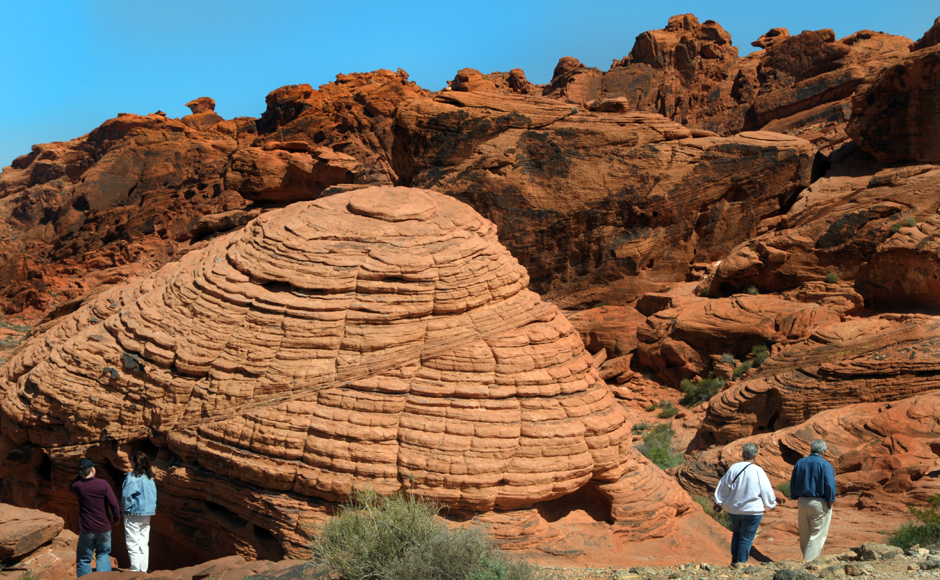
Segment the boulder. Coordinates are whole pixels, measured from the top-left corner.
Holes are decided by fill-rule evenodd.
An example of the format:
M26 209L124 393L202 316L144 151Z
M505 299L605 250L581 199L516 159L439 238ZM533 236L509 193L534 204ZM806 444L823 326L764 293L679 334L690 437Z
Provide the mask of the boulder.
M64 524L63 519L55 515L32 509L22 508L10 505L1 504L2 508L0 512L0 561L8 561L20 558L52 540L63 530Z

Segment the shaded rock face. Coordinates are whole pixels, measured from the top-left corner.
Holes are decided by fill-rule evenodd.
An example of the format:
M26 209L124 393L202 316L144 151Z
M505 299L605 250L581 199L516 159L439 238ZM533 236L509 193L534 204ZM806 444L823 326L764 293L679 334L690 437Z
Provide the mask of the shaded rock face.
M688 129L654 114L587 112L551 101L486 93L451 92L405 104L399 112L396 165L400 176L410 184L448 193L478 208L501 227L501 240L527 268L534 289L545 292L564 286L567 294L580 287L635 276L654 280L684 277L690 262L711 261L754 232L760 219L778 213L809 180L813 148L803 140L767 133L743 133L733 138L693 137Z
M380 70L366 74L337 75L336 81L315 90L308 85L292 85L275 90L266 97L267 109L258 121L259 145L271 141L290 143L300 142L312 146L324 147L355 158L363 167L356 182L370 184L395 184L398 177L389 160L389 153L392 148L395 109L404 101L427 95L427 91L408 81L408 75L403 71L395 72Z
M853 100L854 115L847 129L852 138L863 148L883 163L898 163L907 162L940 163L940 146L934 136L940 125L940 105L936 96L940 88L940 47L935 46L917 51L901 61L883 70L860 89Z
M306 551L305 526L360 488L385 493L405 490L470 514L498 510L492 522L497 532L538 545L549 526L535 508L591 487L607 506L601 517L627 538L665 535L690 508L690 501L630 450L630 423L597 373L574 328L558 311L527 289L527 274L497 241L494 225L452 198L419 189L364 188L264 214L239 232L218 238L137 284L114 287L25 345L4 367L0 450L13 461L2 465L4 499L61 510L67 482L80 456L87 454L102 464L102 475L118 481L133 448L157 453L163 521L156 534L191 541L190 550L206 556L236 545L241 553L268 558ZM660 515L651 519L634 494L646 486L659 491L644 494ZM209 513L198 532L187 525L193 509ZM8 476L42 464L34 479Z

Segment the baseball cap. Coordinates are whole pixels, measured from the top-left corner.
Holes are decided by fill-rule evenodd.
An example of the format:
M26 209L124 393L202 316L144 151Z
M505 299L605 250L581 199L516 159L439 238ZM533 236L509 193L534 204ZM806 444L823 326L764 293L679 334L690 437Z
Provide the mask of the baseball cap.
M79 468L82 469L87 469L95 466L95 465L91 460L87 458L84 458L80 460L79 464Z

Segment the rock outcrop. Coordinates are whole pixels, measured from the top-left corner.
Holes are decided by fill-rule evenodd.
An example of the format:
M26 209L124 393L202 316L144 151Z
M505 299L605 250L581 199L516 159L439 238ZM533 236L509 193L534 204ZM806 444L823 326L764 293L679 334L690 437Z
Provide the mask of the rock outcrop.
M893 402L853 403L818 413L806 422L773 432L739 439L732 444L703 451L679 468L677 474L681 485L693 493L701 493L714 488L723 471L733 463L740 460L740 445L751 442L761 446L761 464L773 482L788 481L794 462L809 453L809 444L813 439L824 438L828 445L828 456L835 469L838 494L856 496L857 506L844 505L841 509L869 507L890 512L911 502L926 502L931 496L940 493L940 481L936 476L940 469L936 446L940 426L938 410L940 398L936 391Z
M859 89L853 100L853 115L847 129L853 140L883 163L940 163L940 146L934 136L940 128L940 105L935 97L940 89L940 47L936 46L917 51L880 72Z
M873 516L894 522L936 492L936 407L940 292L940 162L936 150L936 23L920 41L864 30L838 40L833 31L772 29L753 43L761 49L742 59L722 26L684 14L639 37L631 53L604 72L563 56L548 87L531 84L522 70L486 74L463 68L445 90L433 94L413 84L403 70L343 75L317 89L303 83L273 90L261 119L219 117L209 96L190 101L190 116L120 115L82 138L36 146L0 174L0 307L10 319L0 320L0 500L60 514L74 530L78 512L66 487L82 454L99 461L101 478L119 485L133 450L154 455L162 510L154 522L154 549L185 565L236 552L240 561L189 569L193 576L243 565L242 558L306 556L309 530L356 490L403 491L441 502L453 521L481 521L501 546L542 556L631 565L653 553L657 562L726 561L726 538L672 478L635 452L649 422L668 422L677 432L673 445L693 452L677 475L687 491L708 493L743 441L760 442L775 484L817 435L829 440L855 533L869 532ZM706 406L676 409L680 384L713 375L727 384ZM773 538L793 537L792 524L766 523Z
M716 444L724 445L755 434L776 431L804 423L823 411L840 408L859 402L887 402L904 400L916 395L940 389L940 364L936 361L940 347L940 318L924 315L883 315L876 317L851 320L817 329L805 340L780 347L753 374L732 384L712 399L691 448L700 449Z
M653 281L684 278L691 262L711 262L754 233L760 220L778 214L809 181L814 148L806 141L770 132L742 133L731 138L695 137L689 129L655 114L590 112L549 100L490 93L468 93L453 91L406 103L399 109L396 167L405 183L448 193L477 208L500 227L502 243L526 266L536 290L568 296L582 288L627 279Z
M187 528L192 502L209 502L226 516L201 522L218 543L195 540L206 530L193 531L191 549L210 554L228 544L255 558L300 555L306 550L305 525L360 488L389 493L405 490L470 514L497 511L487 518L495 533L536 548L550 529L537 507L593 488L615 533L634 539L664 536L695 509L661 472L630 451L630 426L568 320L527 288L527 274L497 241L494 225L451 197L410 188L366 188L266 213L239 232L216 239L137 284L110 289L30 342L4 366L0 448L10 460L1 468L4 477L48 462L52 475L46 482L20 476L2 489L5 499L53 508L61 499L50 499L82 454L91 455L117 480L132 448L157 449L162 503L177 535Z

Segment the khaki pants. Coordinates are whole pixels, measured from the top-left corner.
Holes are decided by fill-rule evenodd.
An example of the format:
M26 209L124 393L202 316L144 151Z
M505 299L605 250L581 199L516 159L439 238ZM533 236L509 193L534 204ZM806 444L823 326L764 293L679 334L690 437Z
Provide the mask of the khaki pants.
M800 545L804 561L808 562L819 556L827 537L831 520L831 510L825 498L800 497L798 501L799 509L798 521Z

